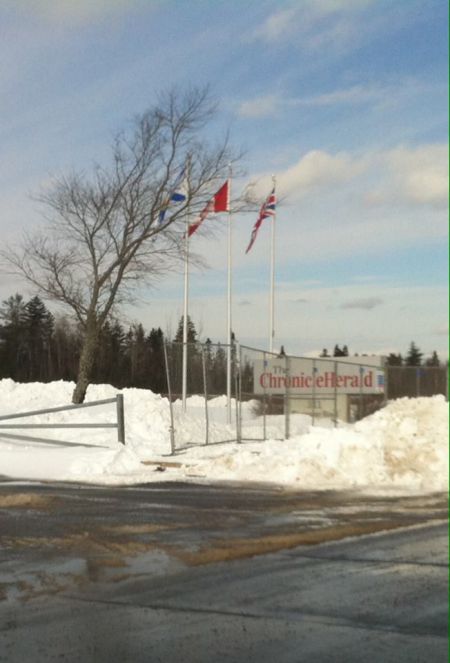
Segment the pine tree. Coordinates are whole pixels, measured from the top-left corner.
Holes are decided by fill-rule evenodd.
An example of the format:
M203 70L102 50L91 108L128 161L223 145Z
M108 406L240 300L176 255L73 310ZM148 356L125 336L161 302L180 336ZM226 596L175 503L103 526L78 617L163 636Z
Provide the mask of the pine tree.
M164 335L160 327L151 329L146 342L149 357L147 383L150 389L155 393L165 393L167 390L167 381L164 350Z
M101 330L98 345L98 349L95 361L93 373L93 382L110 384L119 387L123 386L124 365L126 345L126 335L124 329L117 320L112 322L106 321Z
M224 394L226 391L226 371L227 369L226 352L219 342L215 355L213 365L213 377L212 381L214 394Z
M149 359L145 334L144 327L140 323L132 326L127 336L126 342L129 367L129 374L130 386L142 388L148 387L149 371Z
M0 339L1 343L0 362L2 375L17 380L26 380L28 371L27 368L27 338L26 305L21 294L16 294L3 301L3 305L0 309L0 319L2 322L0 326Z
M436 351L433 351L433 352L430 358L429 358L425 361L425 365L429 367L439 367L440 365L440 361L438 355Z
M387 365L392 366L402 366L403 362L403 359L401 354L390 353L387 357L386 362Z
M196 343L198 339L197 338L197 332L194 324L189 315L187 317L187 343ZM184 316L181 316L177 329L177 331L174 340L176 342L183 343L183 334Z
M52 370L51 342L54 329L54 320L53 316L38 296L34 296L25 306L25 320L27 331L26 345L28 356L28 380L33 381L47 381L51 378Z
M422 361L423 354L415 344L412 340L410 345L409 350L405 358L405 366L420 366Z
M76 379L78 365L82 342L82 334L78 327L73 324L66 316L56 318L52 340L53 352L53 369L51 379L60 379L72 381Z

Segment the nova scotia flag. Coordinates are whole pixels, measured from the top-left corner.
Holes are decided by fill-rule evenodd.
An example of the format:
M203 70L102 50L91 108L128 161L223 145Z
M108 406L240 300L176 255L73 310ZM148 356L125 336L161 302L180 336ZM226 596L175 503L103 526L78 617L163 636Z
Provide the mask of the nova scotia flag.
M185 176L185 169L183 167L175 181L171 192L164 204L164 208L159 212L158 219L158 226L163 225L166 213L169 207L174 204L178 204L184 202L187 197L187 184Z

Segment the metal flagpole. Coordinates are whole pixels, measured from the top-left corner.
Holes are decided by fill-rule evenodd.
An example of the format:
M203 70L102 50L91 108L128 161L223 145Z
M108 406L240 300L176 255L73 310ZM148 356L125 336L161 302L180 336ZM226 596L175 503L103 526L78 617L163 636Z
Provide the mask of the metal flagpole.
M275 332L274 327L274 291L275 269L275 236L276 206L274 212L271 218L271 251L270 274L270 290L269 323L269 351L273 353L274 336ZM276 179L274 175L272 177L274 191L275 191Z
M231 361L232 355L231 351L232 331L232 308L231 304L232 294L232 214L230 205L232 169L230 164L229 169L228 192L228 271L227 294L227 423L231 425Z
M182 357L182 408L185 413L186 410L187 384L187 364L188 348L187 344L188 336L188 308L189 286L189 234L190 208L188 205L188 210L186 218L185 243L185 258L184 281L184 298L183 321L183 334Z

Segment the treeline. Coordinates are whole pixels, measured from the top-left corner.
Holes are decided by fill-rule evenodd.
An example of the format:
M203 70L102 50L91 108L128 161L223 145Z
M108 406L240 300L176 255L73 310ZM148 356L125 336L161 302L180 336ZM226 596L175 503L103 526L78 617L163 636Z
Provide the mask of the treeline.
M390 353L387 358L387 364L391 366L407 366L412 367L417 366L438 367L444 364L441 362L436 351L433 351L430 357L424 358L424 353L418 348L414 342L412 341L404 358L401 354Z
M10 378L20 382L45 382L60 380L76 381L83 338L82 328L63 316L55 317L37 295L26 302L21 294L16 294L3 302L0 308L0 378ZM112 384L118 388L131 387L151 389L155 393L167 393L167 377L164 353L165 336L160 327L152 329L147 333L141 324L133 324L128 329L118 322L107 322L102 328L91 382ZM219 344L213 345L209 339L206 344L205 365L208 376L208 387L211 393L223 393L226 388L226 350ZM180 392L182 363L181 343L183 336L183 319L180 319L174 339L166 339L180 342L168 348L172 389ZM203 390L203 361L200 353L190 346L189 360L188 387L191 393ZM188 317L188 343L195 343L198 339L194 323Z
M19 382L45 382L60 380L76 381L83 338L82 328L63 316L54 316L37 295L26 302L21 294L16 294L3 302L0 308L0 378L11 378ZM156 393L167 393L167 377L164 353L164 342L166 338L160 327L153 328L147 333L141 324L134 324L126 328L116 320L102 326L91 382L112 384L118 388L128 387L147 388ZM203 389L204 370L207 377L207 389L210 394L220 394L226 392L226 348L207 339L203 356L192 344L189 349L188 364L188 393L201 393ZM178 394L181 390L183 319L180 319L174 338L166 339L177 343L168 345L169 370L173 391ZM426 360L418 347L412 342L406 355L392 353L386 358L389 366L441 366L436 351ZM253 375L251 366L245 362L241 368L242 390L252 391ZM337 357L349 355L348 347L335 345L332 356L324 348L321 357ZM188 317L188 342L193 344L199 339L194 324Z
M386 358L387 365L394 366L408 366L412 367L417 366L438 367L443 364L440 360L436 351L433 351L430 357L424 359L424 354L417 346L414 342L411 342L408 350L404 357L403 357L401 353L390 353ZM333 357L345 357L349 356L348 346L344 345L341 350L340 346L336 344L333 351L332 355L329 354L327 349L325 348L321 351L320 357L324 358L332 356ZM360 355L363 357L368 355ZM353 355L358 357L358 354Z

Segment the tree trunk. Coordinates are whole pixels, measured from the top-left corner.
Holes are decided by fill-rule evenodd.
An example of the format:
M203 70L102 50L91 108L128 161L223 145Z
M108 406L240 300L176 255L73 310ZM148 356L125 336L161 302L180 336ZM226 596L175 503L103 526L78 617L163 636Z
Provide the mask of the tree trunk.
M72 397L73 404L79 404L84 402L87 389L90 383L98 344L98 331L96 321L88 323L80 357L77 378L77 382Z

